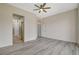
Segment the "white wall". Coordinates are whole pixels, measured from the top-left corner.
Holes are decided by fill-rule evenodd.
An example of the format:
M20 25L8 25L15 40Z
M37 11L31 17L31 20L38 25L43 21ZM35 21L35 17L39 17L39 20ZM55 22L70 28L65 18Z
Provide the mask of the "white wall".
M41 20L42 22L41 36L54 39L66 41L72 42L76 42L76 9L66 12L62 13L52 16L45 18Z
M12 45L12 32L11 34L12 31L11 22L9 18L9 14L8 16L0 5L0 47L11 45ZM1 10L1 8L2 8L2 9Z
M25 30L24 35L25 33L24 38L25 43L26 41L35 40L37 37L37 20L38 18L34 15L31 13L20 9L9 5L7 4L0 4L0 47L9 46L7 45L12 45L13 44L13 40L12 36L13 38L12 31L12 26L13 28L12 24L13 16L12 16L14 13L20 15L24 16L25 20L24 18L24 32Z
M78 15L77 24L77 42L79 45L79 3L78 5L78 13L77 17Z

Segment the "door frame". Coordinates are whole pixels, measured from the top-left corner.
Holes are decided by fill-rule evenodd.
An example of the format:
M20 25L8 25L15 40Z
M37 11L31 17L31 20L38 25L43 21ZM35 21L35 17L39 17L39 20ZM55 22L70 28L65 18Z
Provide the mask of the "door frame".
M23 19L21 19L23 22L23 36L22 37L22 34L21 32L21 36L22 38L23 37L23 39L22 40L24 43L24 37L25 34L24 33L25 29L24 31L25 25L24 24L25 24L24 20L24 16L19 15L14 13L12 16L14 21L15 17L15 16ZM12 37L13 41L12 39L14 45L14 26L12 21L12 33L13 39ZM20 27L19 28L20 30ZM19 32L20 32L20 31L19 30ZM20 36L20 33L19 34Z

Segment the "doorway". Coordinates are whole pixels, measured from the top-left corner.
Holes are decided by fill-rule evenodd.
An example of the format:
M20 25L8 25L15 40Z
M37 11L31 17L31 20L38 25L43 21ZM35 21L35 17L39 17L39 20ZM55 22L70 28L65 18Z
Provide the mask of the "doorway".
M23 43L24 41L24 17L16 14L13 14L13 44Z

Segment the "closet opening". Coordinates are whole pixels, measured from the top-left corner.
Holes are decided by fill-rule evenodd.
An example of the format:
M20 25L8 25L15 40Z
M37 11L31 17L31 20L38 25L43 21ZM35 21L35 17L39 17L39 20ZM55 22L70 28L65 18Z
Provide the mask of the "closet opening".
M15 14L13 14L13 44L23 43L24 41L24 16L19 15Z

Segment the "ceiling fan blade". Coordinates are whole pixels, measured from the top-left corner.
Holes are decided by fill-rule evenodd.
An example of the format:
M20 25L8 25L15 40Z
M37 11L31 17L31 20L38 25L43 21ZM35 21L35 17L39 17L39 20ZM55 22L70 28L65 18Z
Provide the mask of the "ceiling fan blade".
M41 11L40 9L39 14Z
M50 9L52 7L44 7L46 8L42 8L45 9Z
M35 11L40 9L33 9Z
M44 7L46 4L47 3L43 3L42 7Z
M35 4L36 7L41 8L39 6Z
M47 11L43 9L43 10L46 14Z
M40 9L42 9L42 5L40 5Z

